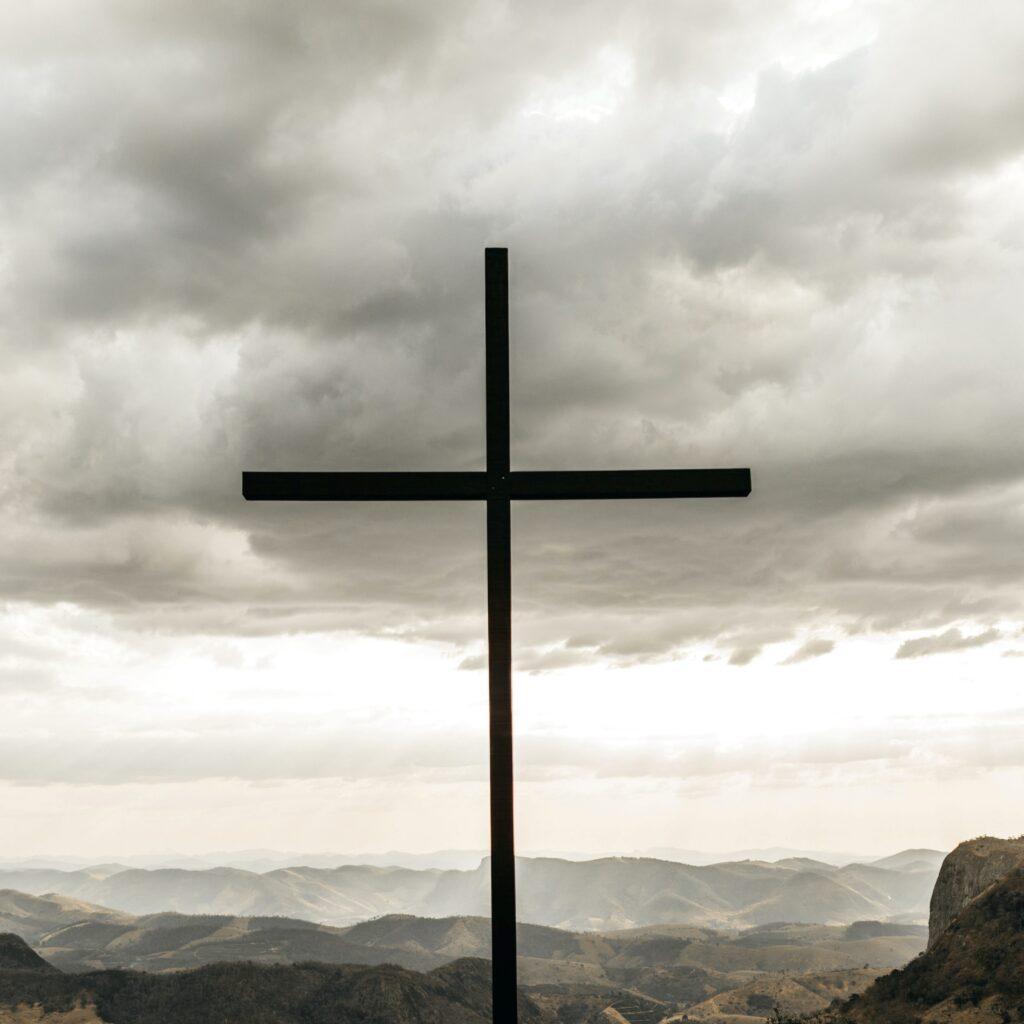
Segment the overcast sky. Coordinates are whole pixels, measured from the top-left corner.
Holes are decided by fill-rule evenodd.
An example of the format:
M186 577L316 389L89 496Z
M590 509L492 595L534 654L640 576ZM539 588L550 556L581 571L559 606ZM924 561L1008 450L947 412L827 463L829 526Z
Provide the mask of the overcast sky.
M0 828L6 853L127 853L259 846L315 850L478 848L486 843L483 512L474 506L248 506L240 497L241 469L474 469L483 467L482 248L510 247L513 466L524 469L751 465L755 492L746 501L517 505L513 525L520 847L599 851L665 846L719 849L775 844L874 851L1024 831L1022 578L1024 574L1024 364L1020 356L1024 226L1024 10L1018 0L570 2L291 3L39 0L0 11L0 311L4 399L0 406Z

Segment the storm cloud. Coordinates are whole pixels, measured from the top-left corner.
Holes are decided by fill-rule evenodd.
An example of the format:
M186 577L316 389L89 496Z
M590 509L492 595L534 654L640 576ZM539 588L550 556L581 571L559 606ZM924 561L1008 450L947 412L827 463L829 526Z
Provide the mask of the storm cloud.
M253 509L239 499L239 472L244 468L478 468L482 458L481 248L492 243L512 249L513 449L520 468L751 464L756 488L751 501L702 507L522 508L516 524L517 617L525 660L655 657L710 639L749 662L748 652L820 624L851 632L939 628L1020 617L1023 388L1017 355L1020 248L1018 162L1024 141L1024 20L1015 4L993 5L965 20L956 4L888 7L870 32L855 25L846 51L814 54L814 21L797 5L687 3L672 18L655 5L422 5L302 5L286 9L150 3L103 4L93 19L54 4L7 14L4 310L7 364L4 597L22 602L83 602L150 628L188 631L393 630L467 645L480 636L480 511L467 509ZM736 111L721 100L739 82L750 96Z
M739 681L784 663L787 676L836 670L848 645L877 639L895 672L1002 649L1020 635L1024 570L1024 401L1020 317L1024 235L1024 12L1017 2L820 5L802 0L687 0L681 3L305 2L287 5L105 0L89 6L47 0L1 13L0 322L3 328L0 487L0 693L26 725L5 741L0 774L14 783L309 778L400 774L395 759L477 777L427 728L401 756L340 731L314 738L191 724L146 742L146 712L44 760L48 723L67 696L117 701L144 660L147 694L159 692L158 654L305 636L395 639L441 651L463 680L484 666L484 512L470 505L300 507L243 502L242 469L478 469L483 467L483 251L490 244L511 250L512 466L523 469L751 466L754 492L746 501L518 503L513 516L515 658L524 676L706 659ZM579 771L654 778L727 773L780 755L768 740L726 758L713 743L678 758L670 749L587 751L523 737L542 774L574 759ZM880 727L863 755L927 770ZM977 743L949 735L938 761L980 765ZM791 757L801 774L813 763L811 739Z

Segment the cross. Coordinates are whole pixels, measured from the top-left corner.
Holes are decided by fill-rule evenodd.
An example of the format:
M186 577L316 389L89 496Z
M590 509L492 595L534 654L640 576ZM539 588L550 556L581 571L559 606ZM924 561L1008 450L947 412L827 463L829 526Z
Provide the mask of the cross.
M493 1017L495 1024L517 1024L515 868L513 817L513 761L511 659L511 564L510 517L512 500L547 500L745 497L751 492L750 472L747 468L602 471L514 471L510 470L508 260L506 248L485 249L486 427L486 470L482 472L243 472L242 489L246 500L311 501L469 500L486 502L487 534L489 710L490 841Z

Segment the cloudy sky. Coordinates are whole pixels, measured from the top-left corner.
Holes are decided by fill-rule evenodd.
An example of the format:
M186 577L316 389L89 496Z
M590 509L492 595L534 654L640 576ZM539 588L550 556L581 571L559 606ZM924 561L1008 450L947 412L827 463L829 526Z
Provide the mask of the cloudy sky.
M1023 831L1024 364L1020 358L1024 217L1024 9L1017 0L568 2L298 3L44 0L0 12L0 312L4 398L0 406L0 854L106 854L267 847L313 850L479 848L486 842L483 512L474 506L249 506L240 499L241 469L475 469L483 466L482 248L507 244L511 265L513 466L524 469L751 465L755 494L736 501L521 505L513 513L520 847L524 849L732 848L779 844L876 852Z

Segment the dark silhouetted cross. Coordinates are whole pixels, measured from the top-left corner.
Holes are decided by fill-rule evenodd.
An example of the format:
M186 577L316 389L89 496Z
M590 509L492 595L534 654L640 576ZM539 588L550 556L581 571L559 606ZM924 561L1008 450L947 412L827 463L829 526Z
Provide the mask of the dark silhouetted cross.
M511 659L510 501L515 500L548 500L742 497L751 493L749 468L716 469L522 472L510 470L508 268L507 249L487 248L485 256L486 408L486 471L475 472L243 472L243 496L249 500L304 501L478 500L486 502L487 520L490 809L493 995L495 1024L515 1024L517 1017L516 992L516 936Z

